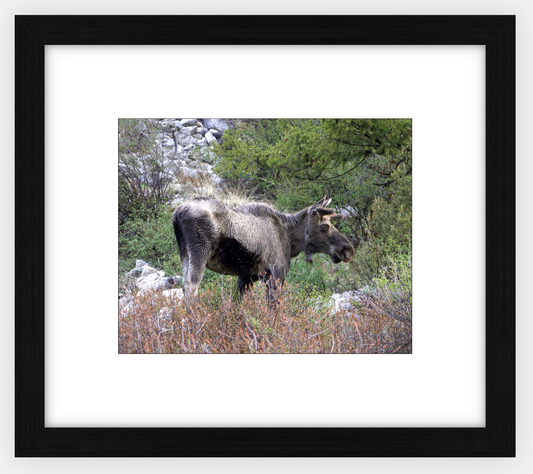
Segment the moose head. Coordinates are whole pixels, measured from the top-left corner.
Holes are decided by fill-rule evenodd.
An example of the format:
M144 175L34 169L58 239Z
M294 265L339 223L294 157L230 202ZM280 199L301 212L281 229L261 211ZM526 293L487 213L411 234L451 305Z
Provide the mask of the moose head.
M316 253L323 253L329 255L334 264L342 261L348 262L352 259L354 252L354 248L347 238L340 233L333 225L332 222L339 221L345 217L341 214L336 214L334 210L326 207L332 202L326 196L320 200L308 209L309 222L305 230L305 247L306 261L313 264L313 255Z

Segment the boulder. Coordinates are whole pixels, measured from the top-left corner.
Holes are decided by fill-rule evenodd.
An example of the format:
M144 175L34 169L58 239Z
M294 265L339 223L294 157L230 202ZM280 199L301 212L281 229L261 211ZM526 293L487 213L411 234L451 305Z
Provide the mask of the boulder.
M210 131L205 134L205 140L210 144L215 144L217 141L217 139L214 134Z
M179 132L178 136L179 138L188 136L192 136L196 134L197 132L197 127L195 126L191 126L193 127L183 127Z
M230 127L226 120L222 119L202 119L203 123L203 126L209 129L214 129L221 132L222 132Z
M157 270L155 268L148 266L150 265L145 265L142 270L142 272L141 277L145 277L151 274L156 273L157 273Z
M176 277L160 277L159 273L155 273L143 278L137 279L137 287L141 292L162 290L166 290L170 289L174 287L176 283Z
M361 294L354 290L355 291L350 291L342 293L342 297L350 301L361 301Z
M176 146L174 152L174 156L170 158L173 159L178 159L179 156L183 154L184 150L184 148L182 145L176 144Z
M143 268L135 268L124 274L127 283L131 283L134 279L139 277L141 275L142 269Z
M357 302L362 302L366 298L367 294L360 290L351 290L353 291L348 291L341 294L337 293L332 295L331 299L334 303L334 308L335 312L340 312L348 310L354 311Z
M346 311L351 309L352 305L349 298L346 295L346 293L341 294L343 295L337 293L337 294L332 295L331 298L333 300L334 304L334 309L335 313Z
M183 119L179 122L182 127L189 127L196 126L197 122L197 119Z
M194 146L197 144L197 140L192 136L186 136L180 139L180 143L183 147L184 145L186 150L190 145Z
M151 287L156 281L160 279L159 275L156 272L146 276L141 276L141 277L137 279L136 284L137 287L142 289L146 287Z
M161 140L161 145L164 147L174 147L175 144L174 139L169 137L166 137Z

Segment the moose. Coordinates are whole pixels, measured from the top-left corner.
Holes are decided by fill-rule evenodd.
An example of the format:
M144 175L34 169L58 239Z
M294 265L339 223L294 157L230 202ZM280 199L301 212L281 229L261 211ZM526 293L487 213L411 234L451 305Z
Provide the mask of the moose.
M313 205L293 214L281 213L264 203L252 203L232 208L212 198L197 198L181 204L173 213L173 225L182 263L184 292L186 307L189 312L191 297L196 295L206 267L216 273L238 276L238 287L242 297L258 279L266 283L268 301L273 305L278 299L293 257L305 251L307 263L312 263L314 253L328 254L334 263L349 262L354 254L354 249L350 241L333 226L332 222L342 220L344 216L327 207L331 201L326 196Z

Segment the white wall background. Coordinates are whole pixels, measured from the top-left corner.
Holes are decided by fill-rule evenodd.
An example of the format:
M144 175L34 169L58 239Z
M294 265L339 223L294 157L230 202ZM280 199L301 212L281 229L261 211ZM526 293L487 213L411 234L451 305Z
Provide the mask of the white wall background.
M428 472L500 472L527 472L533 457L529 448L532 438L529 428L533 412L528 404L532 394L531 369L532 356L527 349L527 336L533 327L529 317L526 285L532 282L528 276L533 257L527 237L531 231L527 210L533 199L531 187L527 181L533 166L527 158L526 140L532 124L528 112L533 104L531 91L525 85L533 82L531 60L527 52L533 43L531 10L525 2L512 1L448 1L445 6L410 0L401 3L376 0L371 4L359 6L347 1L318 2L314 1L300 2L274 1L253 5L237 0L231 0L221 3L208 0L196 5L171 4L155 0L145 6L140 2L125 2L95 1L88 5L75 5L65 1L51 0L46 3L22 0L17 2L7 0L1 5L2 21L0 49L2 55L0 108L2 112L0 129L3 149L0 178L3 225L0 232L5 265L1 275L2 307L6 323L2 333L1 356L0 413L0 464L6 472L92 472L96 470L104 472L137 472L156 469L163 472L179 469L184 472L259 472L321 472L334 470L338 472ZM71 459L13 459L13 266L13 35L13 14L202 14L206 13L233 14L303 14L518 14L517 51L517 165L518 169L517 178L517 306L518 340L517 359L518 373L517 459L491 460L477 459L411 460L377 459L263 460L259 463L252 459L224 460L162 460L92 459L83 461Z

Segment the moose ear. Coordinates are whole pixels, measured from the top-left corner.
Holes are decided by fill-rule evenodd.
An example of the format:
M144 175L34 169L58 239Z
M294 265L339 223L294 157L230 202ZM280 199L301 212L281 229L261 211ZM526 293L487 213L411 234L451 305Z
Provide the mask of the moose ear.
M329 201L327 198L327 196L325 196L319 200L312 206L311 206L312 208L325 207L331 202L331 198Z
M344 215L340 214L335 214L330 217L330 221L339 221L344 219Z
M309 208L309 215L312 216L316 214L318 212L322 215L326 215L334 213L334 211L328 212L324 212L326 207L331 203L331 199L328 199L326 195L323 198L318 201L313 205Z

